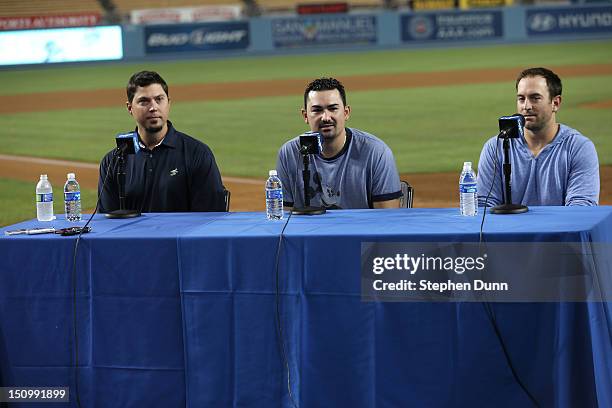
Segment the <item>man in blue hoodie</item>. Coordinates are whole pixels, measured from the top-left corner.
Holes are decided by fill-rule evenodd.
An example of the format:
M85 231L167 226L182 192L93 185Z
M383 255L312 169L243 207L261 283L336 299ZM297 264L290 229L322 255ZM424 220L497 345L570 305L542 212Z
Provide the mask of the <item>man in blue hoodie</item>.
M516 81L517 99L517 111L525 117L524 137L512 140L510 150L512 198L513 203L534 206L542 205L567 206L573 205L592 206L598 205L600 186L598 157L594 144L578 131L556 121L556 115L560 108L562 100L562 86L560 78L553 72L545 68L529 68L520 73ZM503 152L496 136L486 142L481 153L478 168L478 189L480 206L495 206L503 203Z

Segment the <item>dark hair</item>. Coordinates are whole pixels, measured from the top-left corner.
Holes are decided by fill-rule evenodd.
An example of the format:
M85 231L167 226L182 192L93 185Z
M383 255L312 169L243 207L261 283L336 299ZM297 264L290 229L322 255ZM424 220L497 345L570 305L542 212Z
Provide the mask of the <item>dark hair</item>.
M128 101L131 103L138 87L144 87L148 86L152 84L160 84L168 97L169 95L168 88L167 84L161 76L157 72L151 71L141 71L132 75L128 82L126 89Z
M308 95L310 91L324 91L337 89L340 94L344 106L346 106L346 95L344 87L341 82L334 78L327 78L319 78L314 80L308 84L304 92L304 107L306 110L307 104Z
M518 91L518 85L521 80L526 77L532 77L539 76L544 77L546 81L550 99L551 99L562 94L562 86L561 79L552 71L546 68L540 67L532 68L526 69L519 74L516 81L516 88Z

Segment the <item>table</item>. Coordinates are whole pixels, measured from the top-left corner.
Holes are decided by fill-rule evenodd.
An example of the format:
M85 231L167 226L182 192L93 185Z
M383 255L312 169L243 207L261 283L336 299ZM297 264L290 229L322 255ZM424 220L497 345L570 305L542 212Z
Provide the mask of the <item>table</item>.
M146 214L134 220L109 220L96 215L92 232L81 237L77 256L76 295L79 397L83 407L178 407L291 407L276 320L276 251L284 222L267 221L262 213L179 213L171 214ZM480 218L460 217L457 209L337 210L318 217L292 217L284 231L278 267L280 319L294 402L301 407L423 407L530 406L529 398L516 382L482 303L406 303L362 302L360 282L361 242L477 242ZM50 235L8 237L0 236L0 383L5 386L70 386L71 406L75 406L72 261L75 238ZM495 303L489 304L517 375L541 407L612 406L612 309L609 303L564 303ZM612 243L612 208L533 207L525 215L487 216L484 231L488 242L555 242ZM39 226L34 219L1 230ZM50 224L57 227L68 225L61 217Z

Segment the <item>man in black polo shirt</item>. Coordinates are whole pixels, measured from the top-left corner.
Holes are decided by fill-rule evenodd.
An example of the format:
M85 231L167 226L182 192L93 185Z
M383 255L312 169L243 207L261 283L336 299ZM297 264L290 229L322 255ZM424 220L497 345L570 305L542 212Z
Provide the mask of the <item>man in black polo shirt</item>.
M174 212L225 211L224 191L219 170L212 152L208 146L198 140L176 130L168 119L170 104L167 84L157 72L143 71L132 75L127 86L127 109L137 123L136 129L141 149L136 155L128 155L125 166L126 172L126 208L143 212ZM98 190L100 197L100 212L108 212L119 209L119 191L116 174L117 170L112 150L101 160ZM112 173L106 178L108 171ZM105 178L106 184L102 189Z

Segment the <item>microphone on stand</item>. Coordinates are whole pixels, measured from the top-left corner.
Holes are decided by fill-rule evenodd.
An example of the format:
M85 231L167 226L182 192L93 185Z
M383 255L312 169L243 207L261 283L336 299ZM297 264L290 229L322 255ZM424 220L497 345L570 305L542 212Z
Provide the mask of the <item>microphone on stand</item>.
M313 154L320 155L323 149L322 144L322 135L318 132L308 131L299 136L300 148L300 153L304 155L307 154Z
M499 127L500 131L497 138L503 138L504 163L503 161L504 184L505 193L504 196L504 204L499 205L491 208L490 212L493 214L520 214L528 211L528 207L520 204L512 204L511 187L511 166L509 156L510 139L524 137L524 131L525 119L523 115L517 113L510 116L503 116L499 118Z
M500 133L498 134L498 138L516 138L523 137L524 133L525 119L523 115L517 113L510 116L503 116L499 118L499 125Z
M126 199L125 194L125 167L126 155L131 154L136 154L140 149L136 132L131 132L124 134L120 134L116 136L116 143L117 147L114 152L114 157L116 157L118 161L117 179L119 191L119 209L104 214L108 218L130 218L142 215L139 211L127 209L125 203Z
M303 157L303 168L302 172L304 188L304 207L292 209L292 214L297 215L317 215L325 213L326 209L323 207L316 207L310 206L309 182L310 180L310 171L309 167L310 163L310 155L313 154L319 155L322 151L322 135L318 132L309 131L299 136L300 145L299 150Z
M120 134L116 136L116 143L117 147L115 151L115 155L120 154L135 154L139 152L140 148L137 135L135 132L129 132L131 133Z

